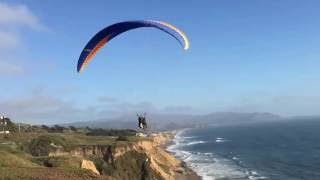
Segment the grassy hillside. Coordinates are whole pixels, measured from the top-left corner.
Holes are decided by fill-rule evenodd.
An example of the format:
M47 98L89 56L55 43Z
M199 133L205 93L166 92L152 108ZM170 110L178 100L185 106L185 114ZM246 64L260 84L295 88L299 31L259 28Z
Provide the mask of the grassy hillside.
M0 177L7 179L99 179L161 179L161 177L151 170L145 161L147 158L146 154L132 151L128 152L116 159L112 158L114 149L118 147L125 147L139 140L146 140L149 138L140 138L133 136L134 131L128 130L117 131L115 130L98 130L92 129L88 130L78 129L71 131L62 130L60 133L49 131L40 127L33 128L32 132L13 132L8 135L0 135ZM101 175L96 175L89 170L81 169L81 163L83 159L88 159L93 161ZM106 158L107 154L102 154L106 152L109 153L112 160ZM78 156L70 155L73 153L78 153Z
M12 145L2 145L4 144L0 145L0 155L1 153L0 160L0 167L37 167L37 165L32 162L32 156L22 151L17 150L14 146L12 148Z

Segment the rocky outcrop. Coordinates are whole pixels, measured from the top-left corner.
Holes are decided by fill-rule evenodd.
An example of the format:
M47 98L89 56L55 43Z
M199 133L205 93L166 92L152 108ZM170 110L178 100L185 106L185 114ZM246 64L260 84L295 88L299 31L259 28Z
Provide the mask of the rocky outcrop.
M83 158L88 158L93 156L101 158L106 163L113 164L118 158L123 156L129 152L135 152L147 155L149 162L149 167L157 174L164 179L169 180L174 180L177 171L181 173L181 167L180 169L181 162L173 156L165 151L163 147L166 144L173 138L173 133L159 133L157 134L153 134L147 138L141 138L141 140L134 142L126 142L126 144L120 143L116 143L109 145L84 145L78 146L69 151L69 155L74 156L79 156ZM100 173L91 161L83 160L81 167L83 168L90 169L96 173ZM59 151L55 155L65 154ZM123 164L124 167L128 164ZM55 153L50 153L54 155Z
M139 143L139 146L142 147L150 158L151 162L151 168L158 172L164 179L173 180L175 179L175 171L178 166L179 168L179 166L181 162L165 151L161 147L161 145L163 145L167 143L172 137L168 136L168 134L159 134L152 139L152 141L143 142Z
M81 167L81 168L90 170L94 173L100 175L99 171L96 169L96 167L92 161L86 160L82 160Z
M114 145L80 145L74 148L69 153L74 156L80 156L85 157L93 155L97 156L102 157L106 154L112 153L112 149L114 149Z

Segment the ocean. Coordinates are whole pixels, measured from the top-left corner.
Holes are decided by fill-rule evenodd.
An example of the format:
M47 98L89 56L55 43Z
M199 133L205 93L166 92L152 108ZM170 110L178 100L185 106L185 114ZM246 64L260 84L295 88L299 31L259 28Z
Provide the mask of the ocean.
M310 180L320 180L320 120L314 120L300 119L298 120L291 120L276 122L237 125L231 126L209 126L205 128L186 129L178 132L172 145L167 148L177 157L184 161L205 180L209 179L220 180L235 180L250 179L255 180L260 179L283 180L299 180L303 179Z

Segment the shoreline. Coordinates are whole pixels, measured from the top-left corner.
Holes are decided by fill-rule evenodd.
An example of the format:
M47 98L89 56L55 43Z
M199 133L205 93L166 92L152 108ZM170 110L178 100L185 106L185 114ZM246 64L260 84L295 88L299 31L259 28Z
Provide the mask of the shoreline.
M161 147L162 148L180 162L180 164L175 173L175 179L178 180L201 180L202 178L193 170L189 167L188 166L186 162L176 157L173 153L168 150L169 146L173 145L175 136L185 130L187 129L183 129L181 130L176 130L168 132L169 133L171 134L170 139L169 137L168 142Z

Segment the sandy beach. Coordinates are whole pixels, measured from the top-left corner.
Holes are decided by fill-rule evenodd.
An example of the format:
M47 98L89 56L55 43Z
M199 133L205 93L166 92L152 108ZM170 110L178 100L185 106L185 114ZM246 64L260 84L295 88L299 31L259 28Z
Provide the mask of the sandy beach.
M175 179L178 180L201 180L201 177L195 172L190 168L187 166L186 162L183 161L175 157L174 158L178 159L179 162L180 160L180 164L176 171L175 175ZM171 135L169 141L161 148L164 148L166 152L167 152L173 156L174 156L174 154L166 149L173 143L173 138L174 140L175 136L178 132L179 131L172 131L168 133L172 134Z

